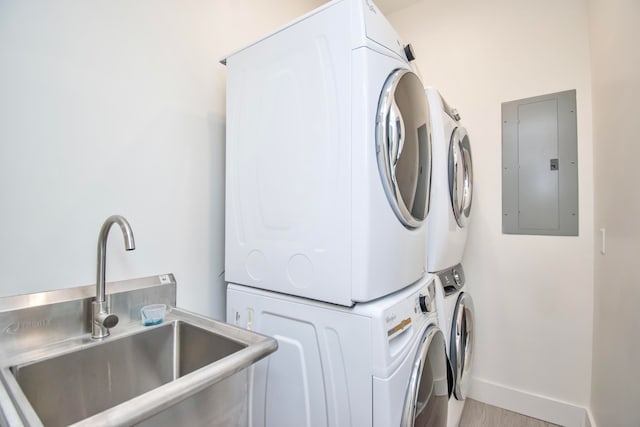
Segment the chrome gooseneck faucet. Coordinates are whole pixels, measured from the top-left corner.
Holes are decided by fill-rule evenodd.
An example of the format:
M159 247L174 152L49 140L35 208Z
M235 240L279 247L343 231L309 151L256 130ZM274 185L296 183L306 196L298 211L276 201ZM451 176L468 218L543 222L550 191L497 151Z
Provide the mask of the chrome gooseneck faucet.
M135 243L132 230L127 220L123 217L119 215L112 215L103 224L99 234L97 250L97 269L96 292L96 299L92 303L92 338L97 339L103 338L109 335L109 328L115 327L119 320L117 316L109 312L109 308L105 294L106 256L106 245L108 236L110 229L113 224L118 224L123 234L125 249L130 251L135 249Z

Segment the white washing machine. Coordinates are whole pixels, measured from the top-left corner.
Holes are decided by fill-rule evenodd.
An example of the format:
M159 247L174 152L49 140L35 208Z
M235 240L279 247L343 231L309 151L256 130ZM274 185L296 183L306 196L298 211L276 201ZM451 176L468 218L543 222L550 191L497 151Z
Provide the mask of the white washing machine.
M457 427L461 418L465 400L468 395L470 386L475 332L474 327L474 305L470 294L466 288L464 272L460 263L456 267L445 270L438 274L435 287L436 293L435 301L440 325L445 337L447 354L451 369L451 375L450 382L452 386L452 392L449 400L448 415L448 427Z
M229 285L227 295L227 322L275 337L279 345L279 350L252 367L250 387L251 427L365 426L385 427L394 426L423 426L442 427L446 425L449 388L444 336L438 325L433 301L435 289L433 276L429 276L416 284L386 297L349 308L237 285Z
M472 299L465 284L465 278L462 262L471 214L473 183L473 173L471 151L469 136L466 130L460 123L460 117L457 111L451 108L435 88L427 87L426 91L430 107L433 151L432 203L429 218L429 246L427 263L429 272L437 272L436 300L440 325L445 335L447 351L453 374L452 380L453 392L449 403L448 422L449 426L458 426L465 401L469 391L474 339L474 308Z
M457 110L450 108L436 88L428 87L426 91L430 109L430 118L432 131L433 163L432 174L431 211L429 217L429 232L428 237L429 247L427 263L429 272L439 272L461 263L467 238L468 227L471 215L473 188L473 172L470 141L467 131L460 123L460 117Z
M226 281L347 306L388 295L419 280L426 273L426 247L431 171L431 148L427 99L420 79L411 71L406 52L390 24L371 0L334 0L257 42L226 57L227 70L227 104L225 270Z

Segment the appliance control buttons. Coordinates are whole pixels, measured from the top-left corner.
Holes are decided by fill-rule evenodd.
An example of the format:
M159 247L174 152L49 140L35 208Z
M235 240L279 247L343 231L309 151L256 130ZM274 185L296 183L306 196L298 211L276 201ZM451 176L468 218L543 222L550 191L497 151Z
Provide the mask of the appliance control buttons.
M426 295L420 295L418 299L418 301L419 307L422 313L427 314L428 314L434 311L433 303L433 299Z
M420 309L423 313L427 313L429 311L428 308L428 304L426 300L426 296L422 295L420 295L418 299L419 303Z
M426 299L428 298L423 295L421 295L418 297L418 301L420 304L420 310L424 313L428 312L427 311L427 302Z

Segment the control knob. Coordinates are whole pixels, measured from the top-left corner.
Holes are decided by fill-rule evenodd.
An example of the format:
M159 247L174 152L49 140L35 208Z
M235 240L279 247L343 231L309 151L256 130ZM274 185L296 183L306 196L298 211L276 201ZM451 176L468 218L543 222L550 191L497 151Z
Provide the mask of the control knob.
M420 295L418 299L419 304L421 312L427 314L428 313L432 311L432 304L431 299L424 295Z
M461 277L459 273L456 269L453 269L452 272L453 277L456 285L460 286L462 281Z

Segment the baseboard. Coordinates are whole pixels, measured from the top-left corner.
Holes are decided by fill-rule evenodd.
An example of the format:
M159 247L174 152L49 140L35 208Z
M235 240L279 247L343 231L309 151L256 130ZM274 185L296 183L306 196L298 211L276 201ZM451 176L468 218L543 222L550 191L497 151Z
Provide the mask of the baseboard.
M596 425L592 412L591 414L591 410L588 408L586 408L585 421L585 427L597 427L597 423Z
M596 426L588 409L574 404L516 389L482 379L472 378L471 387L469 397L475 400L545 421L567 427L588 427L587 421L592 427Z

